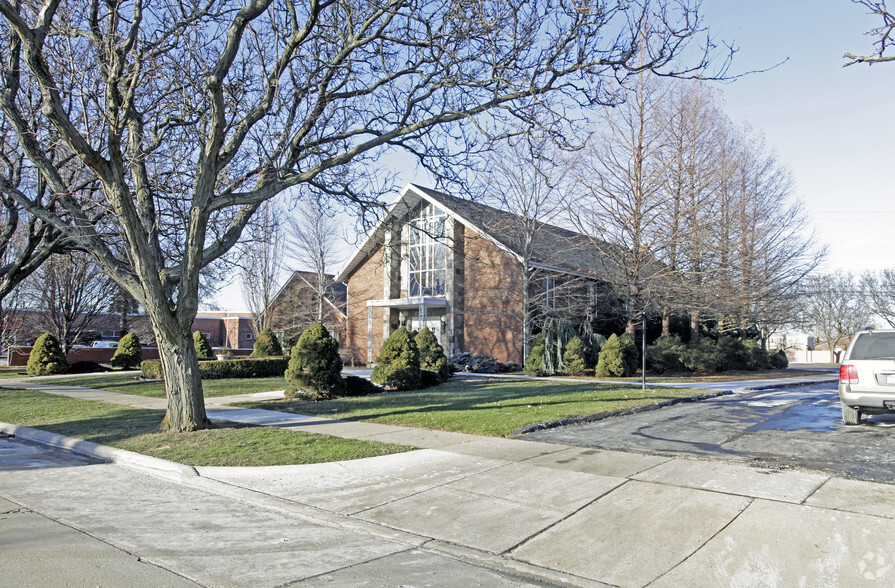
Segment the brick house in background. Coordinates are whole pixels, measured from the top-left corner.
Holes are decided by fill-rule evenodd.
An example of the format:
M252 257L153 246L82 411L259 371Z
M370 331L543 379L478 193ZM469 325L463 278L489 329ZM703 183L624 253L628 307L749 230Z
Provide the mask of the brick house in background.
M410 184L335 279L347 283L347 306L343 350L350 363L367 364L374 362L385 339L401 324L414 331L426 326L436 335L448 355L462 351L493 356L501 361L523 362L522 279L520 217L498 209ZM602 261L586 236L552 225L540 224L531 267L540 272L530 285L530 295L538 299L538 311L542 316L560 308L565 295L568 309L581 317L598 315L609 299L607 285L597 277L607 273ZM562 284L572 284L565 291Z
M272 300L266 312L271 313L272 329L284 347L294 345L301 333L318 320L318 308L316 290L317 274L309 271L293 271L290 277ZM326 285L323 303L323 324L336 340L342 342L344 335L346 317L345 310L347 286L341 282L334 281L334 275L325 274Z

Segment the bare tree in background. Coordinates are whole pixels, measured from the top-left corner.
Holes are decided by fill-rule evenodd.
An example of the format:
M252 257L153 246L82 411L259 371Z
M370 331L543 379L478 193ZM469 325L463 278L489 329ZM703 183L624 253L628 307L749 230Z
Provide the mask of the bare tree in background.
M103 272L90 256L85 253L76 251L53 256L34 273L28 284L28 291L38 311L37 325L57 338L66 354L83 333L89 331L106 308L117 287Z
M334 211L328 206L320 193L307 193L303 198L289 224L290 241L293 256L300 266L311 272L314 276L310 279L313 322L323 322L331 312L330 305L327 301L327 290L332 283L331 271L339 260L339 255L341 236L341 227L335 218ZM300 308L295 308L295 312L302 312ZM306 298L303 303L308 303Z
M870 14L878 16L882 21L881 25L870 30L866 34L877 39L874 44L874 52L866 55L860 55L849 53L844 53L844 58L849 61L844 66L848 66L858 63L871 64L891 61L895 60L895 55L887 55L893 44L893 31L895 31L895 15L887 8L885 0L878 1L870 0L853 0L854 3L867 8Z
M584 195L572 202L571 217L579 230L590 237L592 245L605 260L609 271L601 278L615 285L619 296L627 305L627 332L633 334L641 313L651 306L668 284L670 267L661 261L661 253L669 248L672 235L668 232L669 201L663 192L670 163L661 156L666 146L668 120L661 115L669 86L647 73L638 76L634 90L626 103L615 108L605 110L605 128L583 151L574 163L572 172Z
M490 232L516 252L520 263L521 305L520 327L523 335L523 357L527 357L535 328L549 315L577 313L583 318L587 305L587 300L576 300L572 294L581 290L579 281L546 268L564 267L580 243L567 242L565 247L556 247L556 231L549 225L558 223L565 214L570 186L568 170L563 163L564 155L550 137L533 130L500 143L484 157L472 192L480 194L483 202L512 215L483 215L485 225Z
M269 201L261 205L260 209L244 233L244 240L239 246L238 264L240 268L241 287L244 301L253 315L252 327L256 337L264 330L273 327L273 316L269 311L272 302L277 293L283 271L287 240L282 211L273 202Z
M46 0L42 3L0 0L0 15L7 28L2 55L0 106L20 148L40 176L56 207L36 200L0 176L0 189L34 217L49 223L95 257L106 273L144 307L153 324L164 371L168 409L161 429L180 432L209 426L190 329L198 308L201 272L232 249L260 204L296 186L312 186L333 199L361 208L379 200L369 187L381 167L375 159L390 147L410 150L427 168L446 174L476 147L480 132L500 136L509 120L524 118L536 102L542 119L559 122L582 107L616 102L629 74L654 69L666 75L700 75L716 53L700 22L697 1L653 0L619 3L533 0L522 4L496 0L357 3L347 0L301 3L290 0L247 0L245 7L226 0L195 2ZM68 178L59 163L78 159L86 177ZM85 181L100 191L84 192Z
M657 253L666 265L668 279L660 297L662 313L662 335L670 335L670 317L676 310L689 314L691 340L698 340L700 317L712 310L712 262L716 260L715 215L717 208L719 177L724 150L726 117L720 110L713 95L706 86L695 81L677 83L665 99L663 114L667 120L665 146L661 155L667 166L662 192L668 206L660 219L667 236L667 246Z
M819 338L829 346L831 362L835 360L834 353L835 347L839 347L854 333L872 325L872 317L869 309L862 299L858 282L851 273L837 272L832 274L820 276L813 276L805 281L805 290L806 302L805 315L806 323L814 327Z
M895 328L895 268L890 268L875 272L867 272L862 275L860 285L863 297L870 311L885 321L891 328Z

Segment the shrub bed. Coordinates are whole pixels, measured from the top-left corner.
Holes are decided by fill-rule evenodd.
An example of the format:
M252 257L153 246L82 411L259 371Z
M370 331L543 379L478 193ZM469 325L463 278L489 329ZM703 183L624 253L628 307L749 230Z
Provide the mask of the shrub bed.
M756 371L770 369L784 369L789 366L784 351L769 352L761 349L756 341L745 341L731 337L723 337L716 342L710 339L703 339L695 344L685 344L676 336L658 338L653 345L647 347L646 357L647 369L654 373L670 373L683 371L704 373L721 372L730 370L745 371Z
M289 358L257 358L237 359L218 361L200 361L198 365L202 379L244 378L283 376L288 366ZM141 364L144 379L163 379L161 360L144 360Z

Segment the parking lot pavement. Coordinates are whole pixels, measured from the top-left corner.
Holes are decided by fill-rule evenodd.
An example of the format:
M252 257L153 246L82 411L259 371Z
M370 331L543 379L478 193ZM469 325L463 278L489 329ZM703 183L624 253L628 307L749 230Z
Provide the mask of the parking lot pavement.
M689 456L727 460L777 468L806 468L850 478L895 484L895 415L870 416L861 426L845 426L842 421L840 405L835 385L827 384L741 393L588 424L535 432L524 437L534 441L565 444L580 447L644 452L672 456Z

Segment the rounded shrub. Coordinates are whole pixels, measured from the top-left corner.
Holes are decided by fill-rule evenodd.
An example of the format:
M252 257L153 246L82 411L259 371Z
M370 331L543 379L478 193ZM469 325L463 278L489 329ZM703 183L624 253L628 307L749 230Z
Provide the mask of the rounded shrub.
M392 333L383 346L377 359L377 363L370 380L388 389L395 390L411 390L420 388L422 376L420 366L420 354L416 343L404 327L400 327Z
M288 384L285 394L287 398L298 398L306 400L322 400L331 398L345 393L345 383L341 375L343 364L338 352L338 344L323 325L319 322L312 325L302 333L292 350L285 376Z
M214 353L209 341L201 332L195 331L192 336L195 350L198 359L214 359L215 357Z
M255 342L251 356L254 357L270 357L283 355L282 347L278 339L271 329L267 328L262 331L258 336Z
M563 355L563 362L565 366L565 373L569 375L582 375L587 367L587 350L581 337L576 336L570 340L565 349Z
M116 351L111 360L112 367L119 367L125 369L138 369L143 359L143 354L139 339L134 333L126 333L119 341Z
M69 365L65 356L57 339L48 333L43 333L35 342L26 365L26 371L28 375L34 376L51 375L64 373L68 370Z
M681 356L684 352L685 346L677 335L659 337L653 344L647 347L646 356L647 369L652 372L657 373L668 373L682 371L684 367L681 361Z
M543 358L545 350L544 337L543 333L539 333L533 341L532 346L525 360L525 364L523 370L527 375L540 375L543 362Z
M423 378L436 384L442 383L448 379L450 375L447 358L446 358L443 347L439 344L434 334L426 326L413 338L419 351L420 368L425 372L430 372L431 375L423 374Z
M610 337L600 350L598 362L594 374L599 377L624 377L633 375L636 371L639 358L639 353L630 334L626 333L620 337L614 334Z
M781 349L780 349L773 353L769 353L768 358L769 364L772 369L784 369L788 368L789 362L785 352Z

